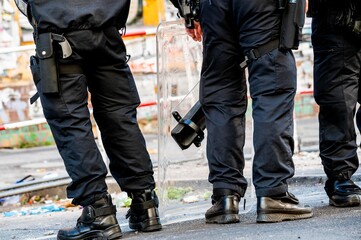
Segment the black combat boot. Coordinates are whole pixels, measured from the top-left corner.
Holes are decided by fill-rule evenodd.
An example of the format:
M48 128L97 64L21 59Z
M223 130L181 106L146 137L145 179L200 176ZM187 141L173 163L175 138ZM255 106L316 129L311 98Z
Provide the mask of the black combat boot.
M212 207L206 211L205 215L206 223L214 223L221 224L236 223L240 221L239 214L239 208L240 196L236 193L230 190L226 189L214 189L212 197Z
M332 180L330 179L326 181L325 186L325 190L329 198L329 205L337 207L346 207L359 206L360 204L360 199L359 195L361 194L361 190L359 186L358 186L351 180Z
M132 202L127 214L125 218L129 218L129 227L134 230L147 232L160 230L162 227L159 216L158 210L158 206L159 202L156 194L154 190L145 190L137 192L132 192L128 193L129 197L132 198Z
M83 209L82 214L77 221L76 227L69 229L65 229L59 230L57 237L58 240L84 240L101 239L108 240L119 239L122 235L120 227L116 218L116 207L112 203L111 195L107 194L102 198L98 200L94 203L92 205L86 206Z

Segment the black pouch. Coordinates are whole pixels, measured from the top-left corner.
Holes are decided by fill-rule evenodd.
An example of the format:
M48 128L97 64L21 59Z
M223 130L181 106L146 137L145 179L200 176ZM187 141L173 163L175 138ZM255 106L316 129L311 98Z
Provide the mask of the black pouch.
M306 5L305 0L287 0L283 12L281 27L280 38L280 49L298 49L299 43L302 38L302 29L304 25L305 19L305 9Z
M44 94L59 94L58 75L58 68L56 58L54 52L52 37L51 33L43 33L39 34L36 42L36 50L37 56L39 60L40 80L40 88L37 89Z

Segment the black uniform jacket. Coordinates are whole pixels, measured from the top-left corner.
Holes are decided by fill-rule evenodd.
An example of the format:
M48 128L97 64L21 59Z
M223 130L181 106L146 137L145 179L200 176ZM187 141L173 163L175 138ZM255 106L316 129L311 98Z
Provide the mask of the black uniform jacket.
M130 0L29 0L28 5L29 3L30 12L39 32L63 32L77 30L101 28L105 26L115 26L119 29L125 26L129 11L130 4Z

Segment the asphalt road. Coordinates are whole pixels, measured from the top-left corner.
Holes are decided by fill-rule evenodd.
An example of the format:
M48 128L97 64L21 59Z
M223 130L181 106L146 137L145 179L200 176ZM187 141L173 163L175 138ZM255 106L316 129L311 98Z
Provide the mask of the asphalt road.
M308 219L268 224L258 224L255 222L256 214L255 205L253 205L250 211L241 215L241 223L225 225L211 224L205 224L203 214L210 205L210 200L186 204L174 203L169 205L166 209L162 211L162 215L167 217L163 219L163 230L156 232L148 233L134 232L128 228L126 220L124 216L127 210L124 208L118 208L117 218L120 223L123 233L123 239L195 239L199 240L218 239L243 239L262 240L266 239L285 240L301 239L310 240L348 240L361 239L361 207L347 208L335 208L328 205L328 200L323 190L323 184L311 183L310 184L294 185L290 185L290 191L294 193L300 200L304 204L310 205L314 210L314 218ZM79 217L81 210L77 209L76 210L17 217L0 217L0 239L5 240L9 239L34 240L46 239L51 240L56 239L56 234L59 229L74 226L77 218Z

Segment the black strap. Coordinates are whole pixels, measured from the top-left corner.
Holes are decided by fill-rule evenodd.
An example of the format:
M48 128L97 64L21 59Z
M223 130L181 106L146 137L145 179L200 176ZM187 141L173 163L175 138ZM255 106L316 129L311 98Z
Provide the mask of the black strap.
M143 211L148 209L157 207L159 203L157 197L156 199L152 199L141 203L135 203L137 204L132 203L130 207L130 208L126 214L126 219L127 219L131 216L133 211Z
M30 99L30 104L32 104L39 98L39 94L37 91Z
M180 123L191 128L192 129L197 133L197 135L201 137L201 138L204 137L204 132L200 129L198 125L193 122L192 120L188 119L182 119L178 122Z
M59 68L59 73L60 75L71 74L84 74L83 69L80 65L74 64L62 64L58 66Z
M106 216L111 215L116 213L116 206L114 205L109 206L100 208L98 208L94 209L94 216L95 218L101 216Z
M257 48L251 50L245 54L245 60L240 64L241 68L245 68L249 62L257 59L263 55L270 52L275 49L279 47L279 39L277 38Z
M152 200L148 200L148 201L136 204L133 204L129 207L133 210L137 211L141 210L145 210L156 207L156 203L154 199L150 199Z
M107 216L111 215L116 214L116 207L115 205L111 205L104 207L98 208L94 208L94 207L90 205L84 207L82 214L78 220L78 222L85 223L92 223L98 217L103 216Z

